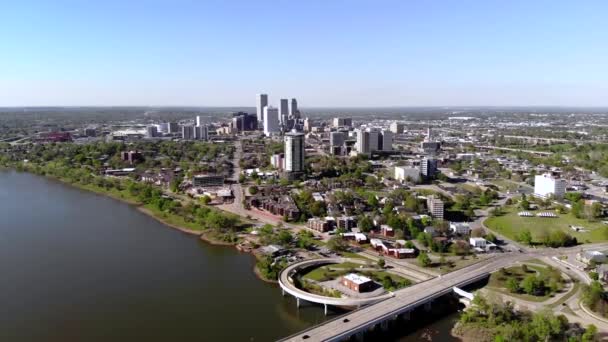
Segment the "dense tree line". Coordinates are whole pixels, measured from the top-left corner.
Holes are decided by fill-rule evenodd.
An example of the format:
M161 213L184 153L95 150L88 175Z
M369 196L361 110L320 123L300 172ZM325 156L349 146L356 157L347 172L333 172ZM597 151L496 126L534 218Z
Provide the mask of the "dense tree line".
M487 340L502 341L528 341L532 342L539 341L596 341L597 328L591 325L586 328L574 328L563 315L555 316L551 311L545 310L533 313L525 311L516 311L511 302L499 303L489 301L483 297L476 295L473 300L473 305L464 311L455 330L460 333L466 334L467 331L475 331L478 337L480 333L486 334Z

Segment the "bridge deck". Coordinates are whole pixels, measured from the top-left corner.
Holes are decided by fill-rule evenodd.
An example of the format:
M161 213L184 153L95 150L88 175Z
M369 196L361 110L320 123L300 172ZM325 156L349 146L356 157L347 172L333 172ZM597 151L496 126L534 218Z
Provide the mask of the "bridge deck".
M341 317L321 324L284 339L284 341L339 341L366 330L370 327L401 313L407 312L433 299L451 292L453 287L465 286L480 280L491 272L508 265L519 259L525 258L525 256L515 255L501 255L440 277L429 280L395 292L395 297L363 308Z

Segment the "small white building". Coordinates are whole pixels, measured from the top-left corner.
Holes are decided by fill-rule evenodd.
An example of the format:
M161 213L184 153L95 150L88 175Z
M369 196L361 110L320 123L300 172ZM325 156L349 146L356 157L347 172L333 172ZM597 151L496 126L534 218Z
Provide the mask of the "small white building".
M443 219L444 215L444 202L438 198L430 194L427 198L427 206L429 214L434 218Z
M464 222L451 222L450 225L450 231L454 234L462 235L466 235L470 234L470 226L468 223Z
M398 166L396 167L395 168L395 180L400 181L405 181L408 179L412 182L416 183L420 181L421 177L420 169L419 168L409 167Z
M551 175L547 173L542 175L535 175L534 194L536 197L545 198L552 196L556 198L563 198L566 190L566 181L563 179L556 178Z
M470 243L471 247L485 249L487 243L486 239L479 237L472 238L474 237L470 238Z

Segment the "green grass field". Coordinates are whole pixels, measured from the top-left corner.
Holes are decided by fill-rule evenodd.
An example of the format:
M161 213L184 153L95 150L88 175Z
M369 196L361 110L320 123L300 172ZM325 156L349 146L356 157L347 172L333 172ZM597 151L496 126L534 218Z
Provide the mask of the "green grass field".
M555 230L561 230L577 238L579 243L588 243L599 242L608 240L606 233L608 226L600 222L590 222L584 219L578 219L570 214L558 214L559 218L523 217L519 217L517 214L520 210L512 206L504 208L505 215L497 217L491 217L485 220L484 224L490 229L495 231L511 239L515 240L520 233L525 230L529 230L533 238L533 242L540 242L540 237L544 234L548 234ZM589 232L576 232L569 228L570 225L582 227Z
M367 276L379 282L387 276L388 276L396 283L403 283L403 285L407 286L411 284L411 280L405 278L398 275L381 270L362 270L358 268L363 265L355 263L346 262L344 263L327 265L315 268L303 275L302 278L306 280L312 280L321 282L338 278L352 272Z

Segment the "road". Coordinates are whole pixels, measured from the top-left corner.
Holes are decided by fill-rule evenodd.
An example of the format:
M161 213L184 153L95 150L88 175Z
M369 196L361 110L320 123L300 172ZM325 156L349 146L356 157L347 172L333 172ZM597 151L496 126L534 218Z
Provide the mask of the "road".
M337 341L353 335L360 331L364 331L371 325L376 324L397 314L408 311L424 302L449 292L455 286L461 286L468 283L470 279L475 279L504 267L508 267L514 263L536 258L545 259L564 254L571 254L587 250L608 248L608 242L590 245L556 249L533 249L520 253L515 252L502 254L497 254L491 258L453 272L443 276L434 278L395 292L395 297L366 307L341 317L337 320L332 320L289 337L286 341L302 341L304 335L308 335L311 341ZM588 314L578 314L583 311L579 309L576 320L583 322L590 322L597 325L603 331L608 331L608 325ZM555 266L566 272L572 277L577 278L581 275L558 262ZM567 303L576 308L575 302L578 306L577 296L573 296Z

